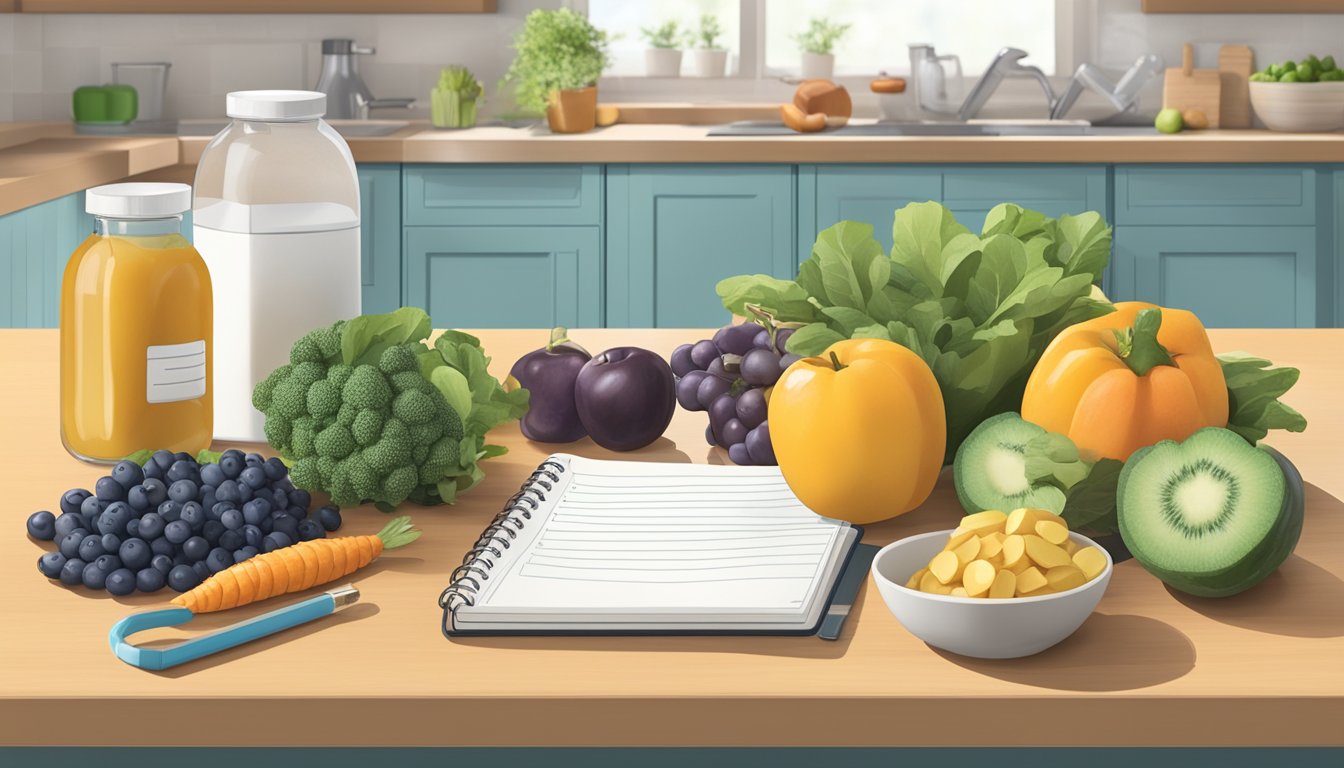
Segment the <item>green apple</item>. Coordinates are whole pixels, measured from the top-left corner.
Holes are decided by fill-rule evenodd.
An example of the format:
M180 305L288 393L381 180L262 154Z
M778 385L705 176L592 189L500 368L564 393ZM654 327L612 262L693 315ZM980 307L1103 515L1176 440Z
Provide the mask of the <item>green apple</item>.
M1155 120L1155 126L1158 131L1163 133L1174 134L1180 132L1183 127L1183 120L1181 110L1174 108L1165 108L1158 113Z

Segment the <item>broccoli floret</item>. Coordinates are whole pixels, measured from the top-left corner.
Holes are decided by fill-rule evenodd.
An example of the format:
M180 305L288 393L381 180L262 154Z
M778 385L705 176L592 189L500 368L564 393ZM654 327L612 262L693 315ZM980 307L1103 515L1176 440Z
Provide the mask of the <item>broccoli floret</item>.
M418 425L431 421L435 416L436 410L434 402L425 392L417 390L407 390L396 396L393 405L393 415L410 425Z
M390 418L385 423L379 440L364 450L363 454L370 468L379 473L386 473L401 465L410 463L414 446L411 441L409 431L404 423L395 418Z
M355 418L351 427L352 434L356 442L361 446L367 446L376 442L381 435L385 418L381 412L372 410L361 410Z
M324 359L314 335L320 331L315 331L297 340L291 348L290 359L291 364L297 365L304 362L320 362Z
M432 385L428 383L418 371L404 371L393 374L390 378L393 390L398 393L404 392L410 390L424 390L432 388Z
M408 496L417 484L417 474L414 468L410 466L401 466L389 473L383 483L383 495L386 502L393 505L398 504Z
M307 490L321 490L322 482L318 467L319 459L311 456L296 461L290 466L289 477L295 486Z
M290 446L292 430L292 421L286 416L278 412L274 412L264 420L264 433L267 440L272 446L285 447Z
M360 408L381 409L387 406L391 398L391 391L386 378L378 369L370 365L359 365L342 388L342 396L345 402L352 403Z
M460 441L448 438L444 438L435 443L421 464L420 477L422 482L428 483L437 481L443 474L445 470L458 464L460 456Z
M412 345L393 345L384 350L380 357L378 365L379 370L389 376L397 373L418 371L418 363L415 353L412 349Z
M255 387L252 396L253 405L257 410L265 412L270 409L274 390L277 385L288 378L291 369L291 365L285 364L276 369L265 379Z
M349 379L353 372L353 367L343 364L337 364L329 368L327 374L327 379L334 386L341 389Z
M422 424L418 424L411 427L411 435L414 442L418 445L432 445L442 437L445 431L444 426L441 420L436 419Z
M317 455L334 457L338 459L342 459L350 455L356 448L356 443L348 428L339 424L332 424L321 431L316 437L314 444Z
M341 391L327 379L316 382L307 390L306 403L308 413L316 417L323 417L335 415L341 406Z
M346 321L338 321L331 326L323 329L317 329L307 336L315 341L324 359L330 359L338 356L341 352L342 334Z
M312 416L301 416L293 421L291 433L291 454L296 458L304 458L315 454L314 442L317 434Z
M360 410L355 404L347 401L342 403L336 415L336 422L346 426L352 426L354 423Z

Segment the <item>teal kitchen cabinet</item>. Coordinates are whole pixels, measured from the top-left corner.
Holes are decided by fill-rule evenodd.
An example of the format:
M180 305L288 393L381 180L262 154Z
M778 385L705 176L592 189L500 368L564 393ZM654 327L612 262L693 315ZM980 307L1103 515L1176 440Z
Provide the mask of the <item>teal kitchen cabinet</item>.
M410 226L552 226L599 225L602 213L602 165L421 164L404 166L405 225Z
M796 273L794 167L773 165L634 165L607 167L606 264L607 325L617 327L712 327L729 320L713 288L723 277L758 272L791 279Z
M65 265L70 255L93 230L93 219L83 212L83 192L68 195L0 217L0 327L56 327L59 323L60 286Z
M405 267L403 286L406 304L423 307L433 319L436 327L487 328L547 328L559 325L575 327L599 327L603 324L600 240L599 227L452 227L408 227L404 229Z
M1141 165L1115 168L1115 240L1108 293L1115 300L1137 299L1195 311L1209 327L1310 327L1331 323L1331 293L1320 286L1332 271L1329 251L1321 244L1330 242L1329 231L1318 231L1317 222L1332 218L1318 211L1318 200L1331 193L1317 189L1327 179L1311 166L1261 166Z
M362 306L363 313L380 313L389 312L401 306L401 244L402 234L401 213L402 173L400 164L370 164L357 166L360 196Z
M1194 311L1207 327L1315 327L1317 323L1317 241L1315 227L1197 227L1119 226L1115 230L1110 296L1114 301L1135 299Z
M950 208L964 226L978 232L988 211L1001 202L1011 202L1052 216L1094 210L1109 218L1108 173L1107 166L903 166L889 165L867 166L801 166L799 173L799 248L805 259L817 232L843 219L872 223L877 240L889 251L894 211L912 202L938 201Z

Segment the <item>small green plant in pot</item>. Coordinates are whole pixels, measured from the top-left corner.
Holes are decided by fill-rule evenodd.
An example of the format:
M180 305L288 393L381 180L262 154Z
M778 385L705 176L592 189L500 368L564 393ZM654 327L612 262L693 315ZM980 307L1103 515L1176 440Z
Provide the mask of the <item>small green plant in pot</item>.
M650 77L679 77L682 57L680 48L686 37L678 21L668 20L656 27L641 29L641 34L649 45L645 52L646 74Z
M711 14L706 14L701 17L699 27L695 35L695 47L691 52L691 74L695 77L723 77L726 70L728 51L720 47L719 39L723 32L717 17Z
M801 76L804 80L813 79L831 79L834 69L834 47L850 28L851 24L839 24L822 17L810 19L807 29L793 36L801 51Z
M446 128L467 128L476 125L478 107L484 93L484 87L468 68L461 66L450 66L442 69L439 81L431 96L431 122L435 127Z
M504 77L504 83L513 84L516 103L529 112L546 114L551 131L569 133L587 131L595 126L596 82L609 62L607 33L593 26L587 18L566 8L557 10L534 10L526 17L523 28L514 39L515 58Z

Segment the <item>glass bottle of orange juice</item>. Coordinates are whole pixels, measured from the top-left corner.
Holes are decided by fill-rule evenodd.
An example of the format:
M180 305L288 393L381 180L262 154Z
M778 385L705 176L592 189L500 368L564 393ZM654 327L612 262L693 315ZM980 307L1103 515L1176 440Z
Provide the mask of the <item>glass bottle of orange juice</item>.
M60 310L62 440L68 451L82 460L113 463L140 449L195 452L210 445L212 433L212 292L208 270L202 258L181 233L182 214L191 207L191 188L186 184L126 183L90 188L86 193L86 211L96 218L97 229L72 255L64 272Z

